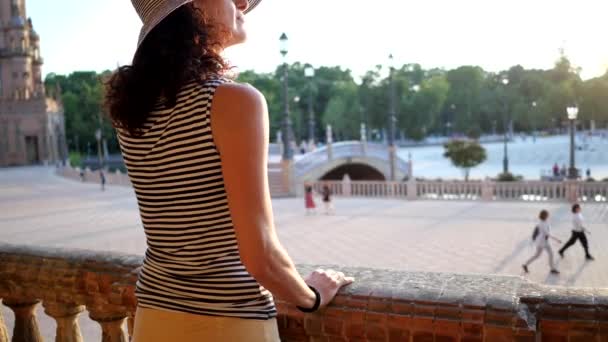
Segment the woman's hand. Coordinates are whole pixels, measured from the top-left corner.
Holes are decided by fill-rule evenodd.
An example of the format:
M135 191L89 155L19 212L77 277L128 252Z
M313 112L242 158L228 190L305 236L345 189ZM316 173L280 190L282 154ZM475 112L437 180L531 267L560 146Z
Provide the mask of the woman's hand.
M320 307L323 307L329 304L333 299L341 287L351 284L355 279L352 277L346 277L344 273L331 270L318 269L313 272L307 277L305 278L305 282L310 286L314 287L319 293L321 298Z

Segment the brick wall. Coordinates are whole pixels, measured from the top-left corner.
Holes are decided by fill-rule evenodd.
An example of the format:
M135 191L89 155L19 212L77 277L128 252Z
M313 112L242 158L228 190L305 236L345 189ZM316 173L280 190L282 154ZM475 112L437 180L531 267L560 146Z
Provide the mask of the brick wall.
M420 342L527 341L608 342L608 289L585 289L550 287L531 283L519 277L407 272L372 269L334 267L356 277L356 282L342 291L332 305L321 312L313 314L303 314L287 303L277 300L279 328L283 341L397 341ZM124 254L18 246L0 244L0 298L11 303L29 303L39 299L46 305L73 307L82 304L103 323L110 319L123 319L133 314L136 304L133 289L142 257ZM299 266L301 273L306 274L315 269L310 266Z

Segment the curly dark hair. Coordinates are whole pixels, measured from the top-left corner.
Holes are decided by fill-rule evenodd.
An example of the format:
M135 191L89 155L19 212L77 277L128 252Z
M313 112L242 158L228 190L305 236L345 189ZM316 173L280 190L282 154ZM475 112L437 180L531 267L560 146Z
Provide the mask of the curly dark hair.
M221 44L212 40L215 28L208 24L203 12L190 2L174 11L151 31L139 47L133 59L132 65L119 67L105 82L105 92L104 107L114 126L126 130L132 135L138 135L152 110L157 106L159 99L163 98L163 105L170 107L175 106L177 94L183 85L191 81L207 79L215 75L222 75L229 69L227 64L216 51Z
M539 215L539 219L543 221L545 221L549 216L549 214L547 210L542 210Z

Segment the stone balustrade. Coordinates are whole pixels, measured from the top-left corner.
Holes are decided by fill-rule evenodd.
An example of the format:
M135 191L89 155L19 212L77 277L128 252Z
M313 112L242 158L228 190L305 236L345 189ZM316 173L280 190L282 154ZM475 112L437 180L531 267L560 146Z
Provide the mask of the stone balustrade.
M608 289L585 289L550 287L531 283L519 277L407 272L358 268L346 268L334 267L356 277L356 282L342 290L331 305L318 313L304 314L290 304L277 300L279 330L283 341L403 341L412 342L435 341L471 342L476 341L578 341L601 342L608 341ZM13 341L42 341L34 309L41 304L45 313L57 321L56 341L78 342L83 340L77 318L86 308L90 317L99 324L102 331L102 341L127 341L131 332L136 303L134 287L142 257L122 254L74 250L18 246L0 244L0 298L14 313ZM8 341L7 329L0 316L0 342ZM299 266L300 273L306 274L313 270L313 266ZM126 319L128 329L122 330Z
M69 179L80 181L87 183L91 183L100 184L101 180L100 171L93 171L87 168L83 169L77 167L73 168L69 166L65 167L61 167L57 169L57 173L62 176ZM106 184L113 185L117 185L130 186L131 184L128 174L120 172L122 171L117 170L113 172L106 171L104 171L104 175L106 179Z
M346 179L342 181L322 181L311 183L314 190L320 192L324 186L328 186L334 195L348 197L381 197L404 198L410 200L459 200L508 201L516 200L531 201L558 201L581 202L608 202L608 182L591 182L569 181L562 182L534 181L498 182L488 180L484 181L424 181L412 180L405 182L366 181L353 181Z

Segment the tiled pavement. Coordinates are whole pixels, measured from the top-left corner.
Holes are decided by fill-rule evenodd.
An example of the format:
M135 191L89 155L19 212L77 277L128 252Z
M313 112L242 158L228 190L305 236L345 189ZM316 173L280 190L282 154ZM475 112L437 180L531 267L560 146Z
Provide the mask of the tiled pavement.
M555 235L565 241L570 235L570 215L568 205L563 203L497 202L449 202L388 200L380 199L343 199L337 198L335 215L304 215L303 199L282 199L273 201L276 227L282 242L296 263L329 264L426 271L521 275L521 263L533 253L530 237L536 216L541 209L549 209ZM0 169L0 241L18 244L30 244L117 251L140 254L145 251L145 241L132 188L108 186L104 193L95 185L78 183L55 176L50 168L28 168ZM596 258L596 262L584 262L582 248L577 245L567 252L566 258L559 261L560 276L549 276L546 256L531 265L529 279L542 283L582 287L608 287L608 250L604 249L608 241L608 205L584 205L584 214L592 234L590 238L591 250Z

